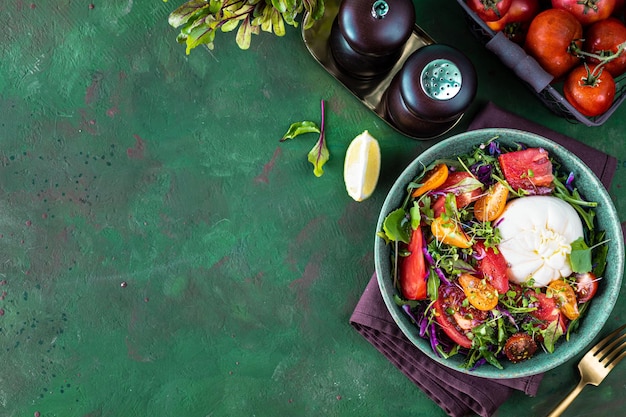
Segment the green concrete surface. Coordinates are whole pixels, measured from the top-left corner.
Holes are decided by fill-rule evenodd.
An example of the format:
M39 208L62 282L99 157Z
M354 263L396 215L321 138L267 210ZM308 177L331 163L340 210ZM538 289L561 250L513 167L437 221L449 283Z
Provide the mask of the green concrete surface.
M349 326L348 319L373 270L374 224L387 191L404 166L434 141L413 141L389 128L320 67L307 52L298 30L289 26L283 39L264 33L253 38L250 50L238 50L233 33L217 35L215 51L198 48L188 56L175 39L177 31L168 25L167 16L183 0L2 0L0 7L0 304L0 417L54 417L357 416L442 416L446 415ZM462 49L477 65L480 88L475 102L452 134L463 131L475 113L489 100L617 157L620 163L610 192L622 220L626 220L626 195L623 188L626 169L626 105L601 127L589 128L563 120L546 110L529 91L468 33L461 10L454 1L415 1L418 23L436 40ZM380 141L383 158L381 179L373 196L360 204L352 201L343 188L343 158L349 141L366 128ZM537 398L516 394L499 411L497 416L543 416L577 383L575 360L547 373ZM626 364L621 364L599 388L588 387L565 416L618 416L626 407ZM294 120L319 120L321 99L326 101L327 137L331 158L322 177L316 178L305 156L316 140L312 135L281 143L277 141ZM620 298L606 328L626 322L624 300Z

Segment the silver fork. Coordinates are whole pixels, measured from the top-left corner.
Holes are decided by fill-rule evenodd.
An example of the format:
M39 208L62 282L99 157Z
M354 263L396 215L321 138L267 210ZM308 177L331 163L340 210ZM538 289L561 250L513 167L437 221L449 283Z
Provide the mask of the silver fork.
M626 333L619 335L626 327L626 323L614 331L599 342L584 355L578 365L581 378L578 384L557 406L547 417L557 417L561 415L588 383L597 387L615 366L626 356Z

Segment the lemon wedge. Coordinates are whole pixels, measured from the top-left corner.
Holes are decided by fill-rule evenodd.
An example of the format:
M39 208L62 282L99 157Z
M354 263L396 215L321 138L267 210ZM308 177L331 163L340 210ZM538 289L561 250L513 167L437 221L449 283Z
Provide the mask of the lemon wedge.
M346 152L344 167L344 180L348 194L351 197L356 201L363 201L372 195L376 187L380 171L381 161L381 155L378 141L366 130L353 139Z

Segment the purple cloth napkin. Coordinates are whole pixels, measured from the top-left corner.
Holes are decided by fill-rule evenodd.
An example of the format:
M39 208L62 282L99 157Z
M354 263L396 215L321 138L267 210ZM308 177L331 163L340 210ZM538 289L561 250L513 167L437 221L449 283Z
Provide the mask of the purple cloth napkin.
M433 361L413 345L397 326L386 307L374 273L370 280L350 319L351 325L450 416L459 417L475 414L485 417L491 416L510 396L516 390L532 396L536 395L543 376L542 374L517 379L501 380L482 378L455 371ZM597 175L605 187L609 188L617 165L616 159L597 150L504 110L489 102L479 113L470 125L469 130L491 127L503 127L514 128L535 133L551 139L563 145L581 158Z

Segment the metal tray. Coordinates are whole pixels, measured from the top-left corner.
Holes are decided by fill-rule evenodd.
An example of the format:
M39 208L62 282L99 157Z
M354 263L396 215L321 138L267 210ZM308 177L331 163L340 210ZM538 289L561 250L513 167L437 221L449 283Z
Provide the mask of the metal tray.
M416 24L410 37L405 45L401 56L387 75L375 80L362 80L351 77L341 72L334 60L328 42L332 25L338 13L340 0L326 0L325 5L325 13L310 29L302 29L302 37L309 52L323 68L342 84L366 106L390 126L404 135L414 139L423 140L433 139L444 134L453 128L460 120L462 115L445 127L433 137L432 132L424 133L423 137L418 133L410 135L398 130L387 116L385 111L384 104L382 100L385 92L394 76L402 67L407 58L415 51L425 46L436 43L429 35Z

